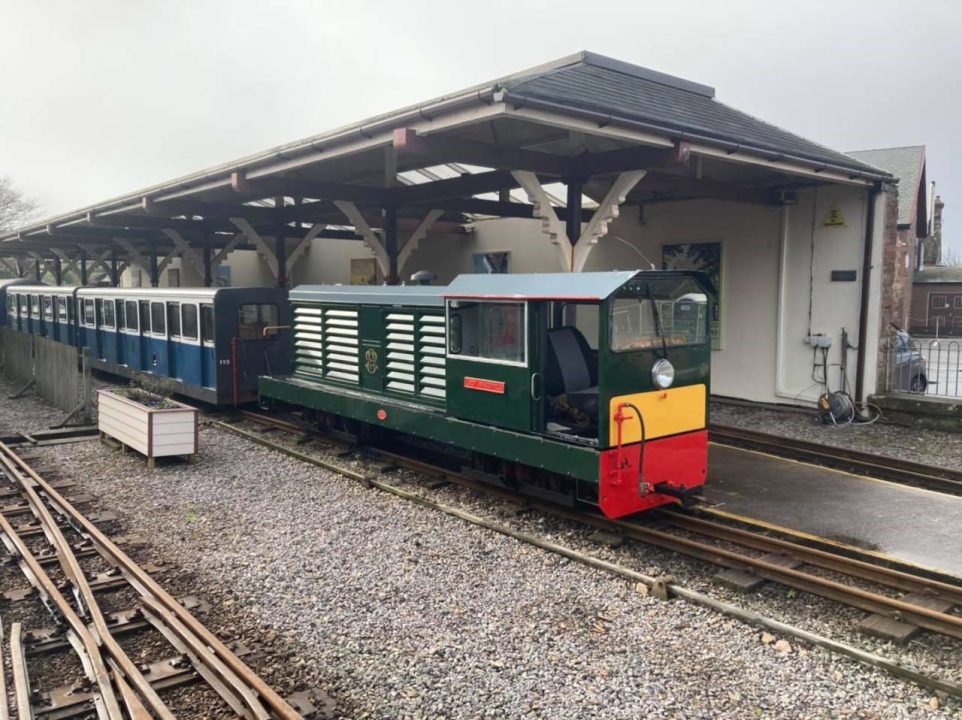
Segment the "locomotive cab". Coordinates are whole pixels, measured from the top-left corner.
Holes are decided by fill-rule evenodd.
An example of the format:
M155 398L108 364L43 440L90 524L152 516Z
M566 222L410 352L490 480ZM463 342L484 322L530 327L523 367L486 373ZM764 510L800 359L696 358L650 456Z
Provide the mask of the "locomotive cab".
M687 272L629 273L511 276L459 276L445 294L447 321L447 411L452 417L540 435L566 443L598 448L600 460L596 502L610 515L622 515L677 500L689 501L704 483L707 452L707 410L710 355L710 284L702 274Z

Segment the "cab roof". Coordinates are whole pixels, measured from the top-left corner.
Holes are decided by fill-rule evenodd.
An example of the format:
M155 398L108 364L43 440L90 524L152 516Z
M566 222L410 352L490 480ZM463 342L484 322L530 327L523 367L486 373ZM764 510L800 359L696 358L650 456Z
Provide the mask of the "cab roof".
M444 298L461 299L550 300L589 301L604 300L638 274L638 270L624 271L561 273L488 274L463 274L456 277L443 293Z

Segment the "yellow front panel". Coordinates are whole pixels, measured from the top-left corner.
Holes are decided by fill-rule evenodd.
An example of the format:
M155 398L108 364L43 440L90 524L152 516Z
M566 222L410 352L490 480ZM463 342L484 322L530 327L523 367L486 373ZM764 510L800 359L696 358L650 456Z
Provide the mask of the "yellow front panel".
M642 412L647 440L706 428L706 385L697 385L619 396L611 400L609 411L610 446L616 446L618 442L618 424L615 419L619 404L630 403ZM638 443L642 438L641 425L634 410L627 406L622 413L629 418L622 423L622 444Z

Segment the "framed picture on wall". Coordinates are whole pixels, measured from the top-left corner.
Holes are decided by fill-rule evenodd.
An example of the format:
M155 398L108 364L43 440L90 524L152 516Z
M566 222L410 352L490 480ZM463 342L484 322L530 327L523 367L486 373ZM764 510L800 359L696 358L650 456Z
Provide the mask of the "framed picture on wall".
M350 260L351 285L375 285L379 284L378 267L376 259L372 257L370 258L354 258Z
M215 277L213 278L215 287L231 287L231 267L228 265L221 265L216 268Z
M692 270L704 272L708 275L714 285L717 294L710 321L710 327L713 351L722 349L723 331L722 321L723 293L723 250L721 241L710 242L695 242L668 244L662 244L662 268L668 270Z

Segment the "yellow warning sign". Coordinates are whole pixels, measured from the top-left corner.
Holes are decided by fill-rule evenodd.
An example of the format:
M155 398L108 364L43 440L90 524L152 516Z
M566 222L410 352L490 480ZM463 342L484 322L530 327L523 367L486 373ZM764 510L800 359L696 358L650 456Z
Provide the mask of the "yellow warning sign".
M825 227L846 227L847 225L844 217L837 205L833 203L824 218L822 224Z

